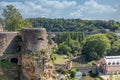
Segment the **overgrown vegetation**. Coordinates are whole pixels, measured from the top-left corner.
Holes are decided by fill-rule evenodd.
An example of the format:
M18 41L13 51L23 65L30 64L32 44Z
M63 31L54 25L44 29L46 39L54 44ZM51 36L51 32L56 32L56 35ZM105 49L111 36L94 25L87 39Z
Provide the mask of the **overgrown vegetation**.
M10 68L11 66L10 60L8 59L1 59L0 62L0 68Z
M71 54L74 56L78 55L79 53L80 55L81 49L82 44L83 46L83 42L85 35L84 37L84 33L78 32L65 32L63 33L59 33L58 32L57 37L58 51L56 51L60 54L63 54L71 56Z
M18 10L12 5L7 5L6 8L3 9L2 17L4 18L0 18L2 22L1 23L4 27L5 25L4 29L5 27L5 30L12 31L17 31L22 29L22 28L27 26L27 27L31 26L31 22L30 24L29 20L24 20Z
M120 28L120 23L113 20L106 21L98 20L89 20L73 19L62 19L64 18L58 19L42 18L32 18L28 19L32 24L33 27L38 27L42 26L47 29L48 32L64 32L68 31L72 32L70 31L74 32L79 31L90 33L88 32L95 33L104 32L105 29L109 29L110 31L114 31Z
M57 40L58 48L56 52L56 53L60 54L64 54L70 56L68 57L77 56L79 54L85 55L87 61L98 60L102 57L106 56L107 55L119 55L120 48L119 44L120 46L119 42L120 44L120 40L115 33L111 32L109 32L102 34L101 33L97 34L93 34L85 36L84 33L78 32L65 32L61 33L61 32L57 34Z
M86 38L86 42L84 46L84 52L86 56L86 59L89 61L95 60L99 60L101 57L105 56L110 49L111 48L110 41L106 36L105 34L93 34L95 35L90 35L90 36Z

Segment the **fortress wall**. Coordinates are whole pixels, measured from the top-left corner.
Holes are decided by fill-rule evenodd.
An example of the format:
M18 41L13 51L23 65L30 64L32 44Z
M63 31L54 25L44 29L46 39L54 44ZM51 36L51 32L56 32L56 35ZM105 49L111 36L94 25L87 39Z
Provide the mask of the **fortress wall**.
M0 32L0 55L1 57L4 53L8 53L13 51L16 50L16 43L15 38L17 34L17 32Z
M26 28L22 29L20 32L16 33L18 32L0 32L0 57L1 55L0 59L5 58L10 59L11 63L12 63L16 62L18 66L19 65L22 65L23 68L21 69L23 73L22 72L21 78L24 77L22 78L26 77L25 78L33 80L34 79L38 79L40 78L41 80L45 79L43 80L56 80L56 75L54 70L54 66L50 63L50 48L48 46L48 41L47 36L48 36L45 28ZM4 53L10 53L12 51L17 50L18 46L20 47L20 51L19 53L21 54L16 54L8 55L10 54L4 55ZM26 54L24 53L29 53L29 51L33 53L31 57L30 55L32 54ZM37 54L34 54L38 51L40 51L41 49L41 52ZM43 50L42 52L42 49L46 49L45 51ZM20 36L20 40L19 42L19 38Z
M22 51L33 51L31 52L39 51L44 48L47 48L48 41L47 38L47 34L45 28L25 28L21 30L21 35L22 37L23 47L21 48L25 49Z

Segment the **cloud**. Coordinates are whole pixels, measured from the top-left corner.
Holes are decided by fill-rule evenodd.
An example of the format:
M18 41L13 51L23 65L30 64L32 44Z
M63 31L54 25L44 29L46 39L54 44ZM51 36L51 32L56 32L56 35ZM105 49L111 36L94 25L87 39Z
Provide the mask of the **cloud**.
M77 7L77 11L71 12L70 15L73 16L79 17L85 14L96 14L109 13L115 12L118 10L112 7L113 6L105 5L98 3L94 0L90 0L85 2L83 2L85 3ZM76 16L77 13L78 16Z
M66 8L70 8L76 5L77 3L74 1L64 1L52 0L43 0L44 4L42 4L46 6L47 5L49 7L60 9Z
M12 2L6 2L4 1L0 2L0 12L3 12L1 11L6 5L10 4L14 5L20 12L24 17L36 17L40 16L39 17L43 16L50 17L51 14L51 16L58 15L59 17L59 14L64 13L62 12L66 9L70 9L76 6L77 3L74 1L70 1L62 0L64 1L56 0L24 0L24 2L18 2L20 1Z
M11 4L17 8L21 13L23 16L27 16L31 17L29 16L33 17L37 16L46 15L48 13L49 13L50 10L46 8L44 8L40 5L37 5L29 1L30 2L21 3L23 2L9 2L11 3L7 2L0 2L0 8L2 5L2 9L6 7L4 6Z
M83 17L82 16L81 11L79 10L76 11L72 12L71 11L70 16L71 16L75 18Z
M81 1L75 0L15 0L17 1L11 0L11 2L6 1L8 0L3 0L1 1L0 2L0 17L3 9L3 7L4 9L6 5L11 4L17 8L20 13L21 13L24 18L39 17L57 18L73 18L90 19L111 19L118 20L118 18L120 22L120 19L118 16L119 16L120 10L119 5L115 6L120 2L118 1L117 3L117 1L112 5L108 5L109 3L106 4L107 0L103 2L101 0L101 3L98 3L98 0L84 0L84 1L82 4Z

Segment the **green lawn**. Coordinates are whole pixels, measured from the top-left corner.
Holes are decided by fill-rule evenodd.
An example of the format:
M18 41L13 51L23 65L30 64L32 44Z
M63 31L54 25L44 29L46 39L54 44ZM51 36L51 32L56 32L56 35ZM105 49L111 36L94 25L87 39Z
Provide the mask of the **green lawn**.
M84 76L79 80L94 80L96 79L89 76Z
M72 65L73 67L80 66L80 63L78 62L72 61Z
M65 64L66 60L64 56L66 55L63 55L55 54L56 60L55 59L55 64Z
M94 78L89 76L88 74L87 76L83 76L80 80L104 80L102 78L98 77Z

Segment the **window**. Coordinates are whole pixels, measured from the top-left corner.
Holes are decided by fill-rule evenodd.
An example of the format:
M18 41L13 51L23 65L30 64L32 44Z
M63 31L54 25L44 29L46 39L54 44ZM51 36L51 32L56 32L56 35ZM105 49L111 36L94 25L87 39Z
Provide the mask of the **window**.
M113 62L112 65L115 65L115 62Z
M119 62L115 63L118 65L119 65Z
M45 39L41 38L38 38L37 40L41 40L41 41Z
M108 65L111 65L111 62L109 62Z

